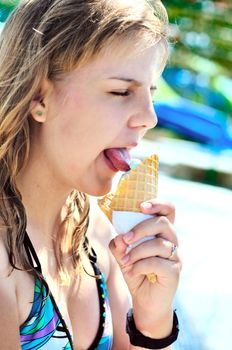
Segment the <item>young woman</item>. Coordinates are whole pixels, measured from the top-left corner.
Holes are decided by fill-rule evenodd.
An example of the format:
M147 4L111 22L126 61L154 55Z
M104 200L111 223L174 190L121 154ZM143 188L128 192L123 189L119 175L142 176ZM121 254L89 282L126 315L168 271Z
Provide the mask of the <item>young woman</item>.
M147 130L155 126L156 120L152 102L153 85L163 69L167 56L167 45L165 35L167 21L166 12L159 1L120 0L23 0L5 25L0 42L0 280L0 347L5 350L28 349L78 349L119 350L148 348L165 350L176 338L178 333L177 318L172 308L173 298L177 287L180 269L180 261L176 251L177 239L173 226L174 210L172 206L152 199L148 202L141 204L141 212L154 214L154 218L144 221L127 234L115 237L113 229L95 205L89 212L88 196L102 196L110 190L114 174L125 167L131 149L136 146ZM155 234L157 239L141 244L126 254L128 245L147 235ZM158 280L152 284L145 276L154 272ZM133 307L133 317L131 312L127 313Z

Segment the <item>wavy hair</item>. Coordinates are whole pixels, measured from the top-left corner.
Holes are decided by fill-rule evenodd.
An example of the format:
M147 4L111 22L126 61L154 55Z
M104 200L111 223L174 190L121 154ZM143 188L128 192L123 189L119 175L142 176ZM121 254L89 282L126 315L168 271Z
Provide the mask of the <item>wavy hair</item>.
M161 42L167 47L166 32L168 20L167 15L161 1L131 0L22 0L17 8L11 15L2 32L0 39L0 194L0 219L7 232L7 245L9 253L10 262L13 268L20 266L35 275L36 273L31 267L24 250L23 245L27 221L22 199L16 184L16 177L27 162L29 156L30 144L29 108L32 100L40 97L40 86L44 79L49 79L53 81L60 78L62 74L70 71L94 58L104 47L117 38L139 38L145 47ZM59 271L64 272L64 254L63 243L68 237L72 248L71 255L74 269L80 264L84 237L88 226L89 205L87 196L77 190L72 192L67 202L67 215L60 230L59 238L54 244ZM162 53L164 62L167 55Z

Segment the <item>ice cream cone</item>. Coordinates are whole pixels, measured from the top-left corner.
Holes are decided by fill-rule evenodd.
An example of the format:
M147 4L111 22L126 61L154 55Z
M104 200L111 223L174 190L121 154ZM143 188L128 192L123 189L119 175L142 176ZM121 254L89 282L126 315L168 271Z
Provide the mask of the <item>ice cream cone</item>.
M120 182L118 187L116 191L107 195L98 201L101 208L108 218L112 221L112 211L121 211L136 212L140 212L140 203L153 198L157 197L158 183L158 156L154 154L146 159L135 169L125 174Z
M150 199L157 197L158 183L158 156L155 154L146 158L134 169L125 174L121 180L115 192L105 196L98 201L99 206L114 226L118 232L124 233L137 224L147 218L147 216L141 213L140 206L141 203ZM156 280L156 276L152 273L147 276L150 282L154 283ZM153 239L153 237L145 238L148 239Z

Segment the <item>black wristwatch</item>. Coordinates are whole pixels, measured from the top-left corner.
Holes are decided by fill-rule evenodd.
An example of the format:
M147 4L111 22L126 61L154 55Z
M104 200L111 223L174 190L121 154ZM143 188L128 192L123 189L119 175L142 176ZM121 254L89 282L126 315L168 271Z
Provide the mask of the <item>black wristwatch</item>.
M155 339L148 337L144 335L138 330L136 328L135 322L133 316L133 309L130 309L127 314L127 318L126 331L128 334L130 339L130 343L135 346L142 347L148 349L162 349L170 345L175 342L178 336L179 330L179 328L178 319L175 311L174 310L173 321L173 326L171 334L167 337L160 339Z

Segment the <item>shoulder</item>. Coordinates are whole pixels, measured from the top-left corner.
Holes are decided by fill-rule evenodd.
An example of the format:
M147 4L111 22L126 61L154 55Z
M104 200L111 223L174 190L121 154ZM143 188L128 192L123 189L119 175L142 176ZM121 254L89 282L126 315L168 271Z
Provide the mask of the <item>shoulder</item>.
M2 228L0 228L0 278L8 277L10 273L12 270L12 268L10 264L8 250L7 252L6 239L6 230Z
M8 253L6 243L6 234L3 229L0 229L0 308L1 312L0 323L0 341L1 345L4 341L5 348L10 349L18 349L19 347L18 319L18 308L16 287L15 272L10 265Z
M6 298L6 300L16 300L15 275L14 270L11 265L10 263L9 256L6 244L6 233L4 229L0 229L0 293L1 297ZM7 291L7 294L4 293Z
M3 289L6 285L10 288L12 288L12 293L16 293L17 281L21 280L21 276L20 271L13 268L10 262L9 253L7 246L7 242L6 231L5 229L0 228L0 288Z

